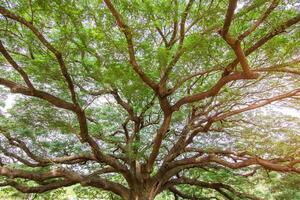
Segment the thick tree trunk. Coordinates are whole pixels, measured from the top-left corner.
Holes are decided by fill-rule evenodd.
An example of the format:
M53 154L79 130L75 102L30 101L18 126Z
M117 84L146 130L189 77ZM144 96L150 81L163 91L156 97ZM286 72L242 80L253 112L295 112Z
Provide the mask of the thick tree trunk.
M130 194L129 199L130 200L154 200L154 197L153 197L148 193L142 191L140 192L134 192Z
M132 189L130 190L129 199L127 200L154 200L155 196L155 194L153 188L148 186L149 185L139 185Z

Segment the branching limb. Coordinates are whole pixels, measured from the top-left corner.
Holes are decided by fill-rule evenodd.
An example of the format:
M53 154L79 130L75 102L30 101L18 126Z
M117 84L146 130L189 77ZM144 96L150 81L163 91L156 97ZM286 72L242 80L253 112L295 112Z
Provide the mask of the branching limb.
M212 88L204 92L188 96L182 98L178 101L172 107L173 110L179 110L180 107L185 104L191 103L202 100L206 98L211 97L217 95L223 86L230 82L238 80L247 79L251 79L254 77L249 77L242 73L237 72L230 75L222 77Z
M171 191L175 196L178 196L184 199L193 200L209 200L212 198L203 198L205 197L201 198L195 197L188 194L182 192L178 190L175 186L172 186L168 188L170 192Z
M22 77L28 87L28 88L33 89L34 89L34 88L28 76L24 70L18 65L10 55L3 45L2 41L0 39L0 51L2 54L6 59L12 66Z
M300 169L295 167L296 163L300 163L300 160L297 160L287 161L287 164L284 165L280 164L282 161L281 162L274 160L267 160L260 158L257 157L251 158L248 159L240 162L232 163L230 162L217 157L218 156L212 156L211 161L222 165L229 168L233 169L237 169L242 168L253 165L259 165L266 169L282 172L293 172L300 173Z
M172 94L173 93L187 81L188 81L194 78L199 76L200 77L204 75L209 74L209 73L221 70L221 68L215 67L212 68L212 69L205 71L198 72L192 73L191 73L188 75L184 76L176 82L175 86L171 89L170 90L168 94Z
M212 118L212 121L218 121L229 117L237 114L241 113L258 108L264 106L273 102L278 101L291 97L295 96L299 94L300 94L300 89L295 89L295 90L279 95L272 98L266 99L251 105L248 105L247 107L231 111L228 112Z
M285 32L288 28L296 24L300 21L300 15L298 15L290 19L278 26L273 30L264 36L255 43L252 46L245 50L245 56L247 56L249 55L258 49L274 37L280 34ZM234 61L227 65L224 71L223 76L225 76L231 73L236 66L237 66L239 62L238 59L235 59Z
M86 119L84 114L83 111L78 111L77 107L73 104L65 101L54 96L48 93L38 90L34 89L34 90L27 88L16 83L2 78L0 78L0 85L6 86L6 87L10 88L11 92L14 93L19 93L28 96L38 97L39 98L45 100L54 105L57 107L66 109L75 112L77 116L79 123L80 127L80 131L82 140L89 143L93 150L98 160L107 162L108 161L111 163L112 160L105 156L99 150L98 144L88 135L88 131ZM103 159L103 157L105 158L107 159ZM119 164L119 168L120 170L120 166ZM116 162L113 163L116 164Z
M194 150L195 154L191 157L173 161L165 163L158 172L156 177L158 182L159 181L163 183L183 170L197 167L201 167L212 164L218 164L218 165L232 169L240 169L255 165L262 167L269 170L281 172L290 172L300 173L300 169L295 166L300 163L300 160L292 158L276 159L265 159L247 154L247 152L236 152L220 150L206 150L200 149L198 150Z
M157 84L146 75L138 64L136 60L134 47L132 35L130 28L128 26L123 20L121 16L114 6L110 0L104 0L105 3L109 9L116 20L117 24L120 29L124 34L126 38L127 42L129 57L129 61L132 66L134 70L147 85L155 91L157 91Z
M24 94L28 96L33 96L41 98L59 107L71 110L76 114L79 123L80 129L80 135L83 142L87 142L91 147L94 154L99 161L107 163L114 166L118 169L124 172L126 171L124 166L112 157L109 156L100 151L100 149L96 141L89 135L87 121L85 113L81 108L77 101L76 95L73 82L69 74L64 61L61 53L53 45L49 43L39 30L32 24L21 17L15 14L0 6L0 13L5 17L9 18L18 22L30 29L33 33L46 48L54 54L59 64L62 73L68 85L71 95L73 104L69 105L69 104L47 93L41 91L35 90L31 90L22 86L19 86L13 82L0 78L0 84L10 88L14 92Z
M0 7L0 13L5 17L9 18L22 24L31 30L33 33L46 48L54 54L59 64L62 74L64 77L66 81L71 94L72 101L75 105L80 106L77 102L76 95L74 87L74 85L66 67L61 52L60 52L51 44L47 41L47 40L37 28L31 23L27 21L23 18L13 13L1 6Z
M55 178L61 178L62 180L52 182L35 187L30 187L22 185L15 184L15 182L8 181L8 182L0 184L0 186L11 186L23 192L30 193L37 193L72 185L78 183L79 183L83 186L90 186L110 191L115 193L126 199L128 198L128 189L120 184L112 182L108 180L102 178L91 176L84 176L71 171L66 170L61 168L56 169L46 172L39 172L33 173L28 171L10 168L2 166L0 169L0 176L11 178L20 178L35 181L39 183Z
M189 14L190 9L191 9L194 2L194 0L189 0L188 4L187 4L185 9L183 13L182 14L180 24L179 41L179 45L177 50L173 58L170 62L166 67L166 69L162 71L161 75L161 79L159 83L160 89L161 87L163 91L166 90L166 85L165 85L168 78L168 76L174 65L178 62L180 58L183 54L185 50L183 46L183 44L185 37L185 26L188 14Z
M0 85L2 85L10 89L12 93L16 93L23 94L23 95L35 97L45 100L55 106L59 108L62 108L67 110L74 111L76 110L76 108L73 104L61 99L46 92L35 89L33 90L29 88L25 87L14 82L6 79L0 78Z
M284 99L289 98L296 96L300 93L300 89L296 89L289 92L266 99L261 100L254 104L249 105L244 108L239 109L231 111L229 111L226 113L221 113L212 117L207 119L208 120L206 126L208 126L217 121L223 120L231 116L245 112L251 110L270 104L273 102L280 101ZM199 133L207 131L207 128L205 131L205 127L195 128L187 139L188 134L191 130L191 125L187 125L183 130L180 137L175 144L171 149L169 153L165 158L165 162L168 162L174 159L178 156L187 151L188 149L184 148L192 142L194 137Z
M112 90L112 94L119 105L121 105L127 112L131 120L137 123L139 123L140 119L139 118L134 111L132 106L128 103L126 102L122 99L117 91L118 90L114 90L113 92Z
M234 12L236 8L237 4L237 0L229 0L229 4L227 10L224 23L222 30L222 35L227 35L227 34L229 30L230 25L232 22L234 16Z
M151 172L153 165L154 164L157 157L159 153L161 145L165 135L168 130L171 120L171 115L167 116L164 116L164 120L154 139L152 151L149 157L147 164L147 171L150 172Z
M97 160L92 156L94 155L87 155L89 154L83 155L74 155L58 157L47 158L39 156L33 153L28 147L25 143L25 142L17 138L12 138L9 134L5 133L4 135L7 139L10 145L12 145L18 147L23 151L24 151L27 156L38 163L34 165L41 166L46 166L52 164L71 164L84 162L88 161Z
M76 182L68 180L55 181L47 184L45 184L38 186L29 186L18 183L12 180L8 180L0 184L0 187L6 186L10 186L14 188L23 193L43 193L52 190L64 187L70 186L76 184Z
M234 51L238 61L241 65L244 73L246 77L252 78L256 78L257 76L253 74L253 73L250 69L246 56L241 46L241 44L239 40L237 40L231 36L230 35L228 31L229 31L229 27L233 18L234 11L237 5L237 0L230 0L229 3L223 28L219 33L227 43L232 49Z
M102 152L100 152L98 145L94 139L88 135L88 129L86 117L84 112L81 108L77 101L74 85L63 60L62 55L53 45L49 43L39 30L31 23L27 21L23 18L11 12L4 8L5 7L0 6L0 13L5 17L9 18L22 24L31 30L33 33L46 48L54 54L59 64L61 72L65 79L68 85L69 90L71 94L73 105L69 109L76 113L80 128L80 135L83 142L87 142L91 147L98 160L103 160L102 157L105 157ZM14 91L24 94L28 96L35 96L43 99L57 106L57 107L61 107L66 108L66 105L61 105L66 103L55 97L47 93L40 91L26 88L17 85L10 81L5 80L0 78L0 84L10 88ZM5 56L9 59L9 57Z
M236 190L232 187L223 183L212 183L200 181L196 179L193 179L185 177L178 177L180 178L172 179L165 184L166 189L167 188L174 187L174 185L178 185L185 184L195 186L202 188L206 188L215 190L219 192L225 189L226 190L230 192L234 195L238 197L246 199L250 199L257 200L258 198L248 194L244 194ZM226 195L226 193L221 192L222 195ZM230 197L228 194L227 198Z
M255 31L258 26L265 21L265 20L276 7L278 6L279 0L273 0L272 2L266 11L262 14L258 20L254 22L250 28L249 28L239 36L238 35L238 40L241 41L246 37L252 33L254 31Z
M16 159L18 161L22 163L27 166L31 167L35 167L46 166L38 163L34 163L25 159L22 157L16 154L9 151L5 148L1 146L0 147L0 152L1 152L6 156L10 158Z
M176 41L177 34L178 30L178 0L174 0L175 6L175 13L174 17L173 30L172 35L169 42L168 41L168 45L165 47L170 48L171 48Z
M263 72L275 72L288 73L293 74L300 75L300 71L297 67L298 64L299 66L300 60L299 58L296 59L286 63L279 64L266 67L263 67L254 69L254 71Z

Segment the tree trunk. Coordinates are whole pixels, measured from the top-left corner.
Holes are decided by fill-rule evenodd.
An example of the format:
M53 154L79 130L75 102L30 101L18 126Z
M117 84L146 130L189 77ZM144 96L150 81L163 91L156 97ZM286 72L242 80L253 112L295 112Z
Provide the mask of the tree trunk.
M140 192L133 192L135 193L131 193L129 199L127 200L154 200L154 197L150 197L152 196L148 193Z
M140 185L135 188L130 190L130 192L129 199L127 200L154 200L155 196L155 193L153 192L153 188L148 186L142 185Z

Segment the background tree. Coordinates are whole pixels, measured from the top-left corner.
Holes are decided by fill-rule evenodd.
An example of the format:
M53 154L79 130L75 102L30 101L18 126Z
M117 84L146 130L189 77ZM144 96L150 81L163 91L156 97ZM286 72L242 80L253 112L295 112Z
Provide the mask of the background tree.
M1 114L0 123L1 140L0 185L8 190L12 187L23 193L41 193L69 186L78 187L81 192L86 193L85 187L90 187L90 198L98 198L97 189L108 191L103 198L142 199L166 198L185 199L234 199L283 198L298 190L289 186L290 194L279 193L282 183L296 182L299 171L299 118L277 112L274 108L284 108L288 111L299 108L300 89L299 84L299 35L299 3L295 0L214 1L140 0L125 1L95 0L84 1L0 0L0 35L1 69L0 82L2 100L10 93L14 94L15 104ZM252 185L261 184L269 176L268 193L256 192Z

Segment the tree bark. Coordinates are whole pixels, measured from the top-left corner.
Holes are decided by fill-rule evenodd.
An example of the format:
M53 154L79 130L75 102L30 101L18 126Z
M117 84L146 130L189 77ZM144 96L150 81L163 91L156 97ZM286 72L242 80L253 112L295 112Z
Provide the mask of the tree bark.
M130 188L129 199L127 200L154 200L154 199L157 194L156 192L155 194L155 188L150 184L146 182L147 183L141 183L135 184L133 188L131 190Z

